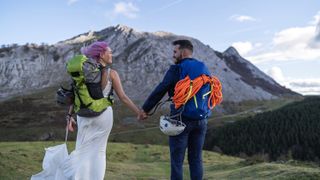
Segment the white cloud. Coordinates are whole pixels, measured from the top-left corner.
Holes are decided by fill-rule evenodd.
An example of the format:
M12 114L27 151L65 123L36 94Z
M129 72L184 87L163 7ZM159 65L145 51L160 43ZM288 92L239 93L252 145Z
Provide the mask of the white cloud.
M278 32L274 35L272 42L266 45L259 48L259 51L253 51L245 57L255 63L259 63L271 61L279 61L302 60L316 60L320 59L320 53L319 49L320 45L319 36L320 38L320 31L316 29L317 24L313 24L315 25L311 25L303 27L294 27L285 29ZM315 16L314 19L315 19L319 16ZM318 28L319 30L320 24Z
M267 74L271 77L276 81L281 84L285 83L284 82L284 77L282 71L279 67L275 66L273 67L267 71Z
M67 4L68 2L68 5L71 5L79 1L80 0L68 0Z
M278 46L282 46L287 47L288 45L292 45L292 43L306 44L314 37L315 31L315 26L308 26L306 27L299 27L289 28L281 31L275 34L273 41L274 45Z
M320 93L320 78L298 78L286 77L284 76L282 71L280 67L275 66L270 69L266 71L266 75L267 74L276 81L283 86L284 86L294 91L304 95L319 95Z
M251 21L256 21L256 19L250 16L244 15L232 15L229 19L240 22Z
M255 42L254 47L258 47L257 48L262 46L262 43L256 43Z
M320 86L320 79L312 79L310 80L309 78L308 82L306 79L302 79L304 80L300 80L295 82L290 82L290 85L298 87L304 87L315 88Z
M253 50L258 48L262 46L262 44L260 43L254 43L254 44L248 41L243 42L239 41L241 42L236 42L232 43L232 46L238 51L241 56L243 56L247 54Z
M320 94L320 79L313 78L307 79L297 79L289 78L286 83L289 88L304 95L315 95Z
M320 21L320 11L318 11L318 12L314 17L313 15L313 20L309 22L309 24L314 25L318 24Z
M235 42L231 45L241 54L239 55L244 55L246 54L253 49L253 46L251 42L245 41L247 42Z
M311 40L310 47L313 48L320 48L320 20L316 28L316 34L314 39L313 40L312 42Z
M126 3L127 2L119 2L115 4L114 7L112 14L114 16L122 15L128 18L132 19L137 17L138 15L137 13L139 12L139 8L130 2Z

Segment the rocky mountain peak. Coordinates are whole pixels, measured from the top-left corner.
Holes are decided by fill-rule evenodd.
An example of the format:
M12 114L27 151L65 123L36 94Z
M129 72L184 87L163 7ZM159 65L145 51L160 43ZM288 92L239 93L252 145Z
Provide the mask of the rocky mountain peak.
M117 31L119 31L127 33L133 31L134 31L134 29L125 25L119 24L117 25L113 28Z
M236 56L240 56L240 55L236 49L233 47L231 46L222 53L229 56L235 55Z
M172 36L175 34L168 32L162 31L158 31L153 33L155 36L164 37L168 36Z
M143 32L139 32L132 28L125 25L119 24L113 27L111 27L113 31L117 33L117 34L121 34L121 36L127 37L136 36L134 37L138 36L142 36Z
M173 64L172 57L172 41L183 38L189 39L194 45L194 57L201 60L208 66L209 70L221 80L223 87L224 101L238 102L248 100L265 100L278 98L286 94L296 96L297 94L277 84L273 79L266 75L248 61L242 58L238 53L235 48L231 47L222 53L216 51L198 40L191 37L179 36L172 33L160 31L156 32L140 32L124 25L116 25L96 32L90 31L52 45L42 45L37 48L16 47L12 49L0 49L0 76L4 78L0 78L0 98L12 95L52 86L66 82L71 79L66 72L65 65L67 61L75 55L80 53L80 48L96 40L104 41L108 42L113 52L113 68L118 71L124 88L126 92L131 98L143 101L146 97L162 79L169 66Z

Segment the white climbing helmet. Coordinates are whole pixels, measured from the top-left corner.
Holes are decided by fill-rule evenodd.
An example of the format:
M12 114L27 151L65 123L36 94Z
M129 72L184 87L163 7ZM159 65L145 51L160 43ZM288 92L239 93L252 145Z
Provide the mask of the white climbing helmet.
M175 136L180 134L181 133L182 133L186 126L182 121L179 121L172 119L171 120L169 116L161 116L160 119L160 130L165 134L171 136Z

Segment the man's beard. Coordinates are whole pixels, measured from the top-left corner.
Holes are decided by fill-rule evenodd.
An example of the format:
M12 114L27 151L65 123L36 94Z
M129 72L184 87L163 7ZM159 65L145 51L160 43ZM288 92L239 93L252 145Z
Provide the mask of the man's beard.
M174 60L175 64L177 64L182 60L182 56L181 53L179 57L174 57L175 61Z

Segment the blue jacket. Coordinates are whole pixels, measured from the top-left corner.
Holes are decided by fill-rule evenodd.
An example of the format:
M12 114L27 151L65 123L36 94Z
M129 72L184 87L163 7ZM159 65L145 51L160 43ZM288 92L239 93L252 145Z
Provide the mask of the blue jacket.
M203 74L210 75L210 73L208 69L203 62L197 60L192 58L187 58L180 61L179 64L171 65L169 69L166 73L161 83L158 84L158 85L149 96L143 105L142 108L145 112L148 112L153 109L156 104L161 100L167 92L169 97L173 97L174 95L174 89L177 82L182 79L186 77L186 75L189 75L190 79L194 79L199 76ZM172 115L177 114L178 110L175 109L174 104L171 104L170 107L171 112L170 114Z

